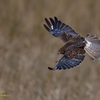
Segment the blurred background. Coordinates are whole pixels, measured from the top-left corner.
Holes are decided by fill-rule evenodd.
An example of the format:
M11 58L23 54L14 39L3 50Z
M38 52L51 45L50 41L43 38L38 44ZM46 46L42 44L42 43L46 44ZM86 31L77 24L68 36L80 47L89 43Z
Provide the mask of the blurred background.
M0 97L0 100L99 100L100 98L100 61L96 60L95 62L92 62L87 55L83 63L79 66L75 68L68 70L55 71L51 71L46 67L53 67L57 64L55 62L62 56L58 56L57 53L59 48L65 44L58 38L53 37L49 32L47 32L43 26L45 17L47 18L56 16L59 19L70 26L78 33L82 36L85 37L87 33L92 34L96 34L100 38L100 0L54 0L1 0L0 3L0 91L6 91L5 95L11 95L8 97Z

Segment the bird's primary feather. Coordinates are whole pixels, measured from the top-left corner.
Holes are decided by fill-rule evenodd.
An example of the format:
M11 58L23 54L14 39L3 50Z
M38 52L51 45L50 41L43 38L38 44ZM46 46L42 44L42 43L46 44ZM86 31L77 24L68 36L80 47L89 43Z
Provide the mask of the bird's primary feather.
M72 28L64 23L63 23L61 21L57 19L57 17L54 17L54 20L52 18L50 18L50 22L48 20L46 17L45 20L48 26L45 25L44 23L44 26L48 32L49 31L52 35L56 37L60 37L65 42L70 38L74 36L78 36L78 34ZM51 23L50 23L51 22Z
M69 69L77 66L81 64L80 63L84 60L85 55L77 55L71 58L64 56L59 60L58 64L54 67L53 70L58 70L56 69L60 70L62 69L66 70L64 69ZM50 68L49 66L49 69L51 69L53 68Z

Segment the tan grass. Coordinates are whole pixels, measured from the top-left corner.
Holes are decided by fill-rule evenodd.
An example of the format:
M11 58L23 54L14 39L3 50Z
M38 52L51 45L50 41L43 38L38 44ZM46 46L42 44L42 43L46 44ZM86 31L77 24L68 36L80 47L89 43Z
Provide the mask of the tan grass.
M79 66L75 68L69 70L61 71L49 71L47 68L48 66L53 67L55 66L55 61L59 59L57 54L57 50L64 44L61 40L54 37L43 28L43 23L45 23L44 18L47 17L47 18L56 16L62 21L71 26L76 32L85 37L87 33L94 34L100 37L100 0L64 0L60 1L56 0L14 0L1 0L0 3L0 91L6 91L6 94L10 95L10 97L0 97L0 100L99 100L100 96L100 61L95 61L94 63L90 60L88 56L85 59L83 63Z

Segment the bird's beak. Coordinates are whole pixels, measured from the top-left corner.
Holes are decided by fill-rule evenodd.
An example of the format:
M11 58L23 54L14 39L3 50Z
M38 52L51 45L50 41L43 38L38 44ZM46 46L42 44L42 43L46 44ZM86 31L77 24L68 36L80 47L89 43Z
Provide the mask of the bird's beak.
M60 52L59 50L57 54L58 54L59 56Z

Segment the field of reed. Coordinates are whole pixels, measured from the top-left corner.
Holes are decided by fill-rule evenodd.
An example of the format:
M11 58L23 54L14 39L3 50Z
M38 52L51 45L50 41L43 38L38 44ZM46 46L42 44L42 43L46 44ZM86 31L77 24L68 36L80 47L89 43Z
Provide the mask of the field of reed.
M48 70L48 67L53 67L57 64L55 62L62 56L57 54L58 50L64 43L58 38L53 37L50 33L46 31L43 25L45 22L45 17L47 18L56 16L59 19L73 28L79 34L84 37L88 34L96 34L100 38L100 0L54 0L1 0L0 3L0 91L5 91L5 95L11 95L8 97L0 96L0 100L99 100L100 96L100 61L98 60L92 62L87 54L84 61L81 65L75 68L67 70L56 71L52 71Z

